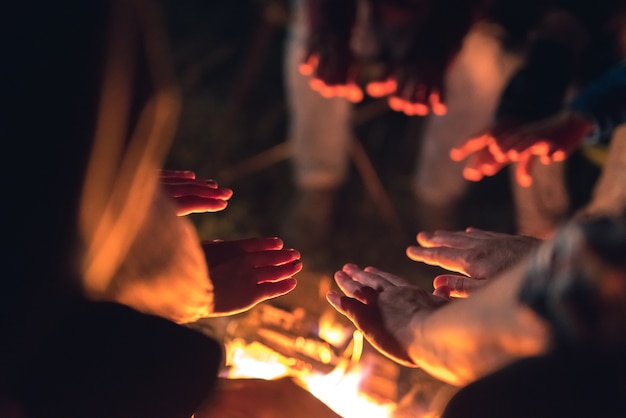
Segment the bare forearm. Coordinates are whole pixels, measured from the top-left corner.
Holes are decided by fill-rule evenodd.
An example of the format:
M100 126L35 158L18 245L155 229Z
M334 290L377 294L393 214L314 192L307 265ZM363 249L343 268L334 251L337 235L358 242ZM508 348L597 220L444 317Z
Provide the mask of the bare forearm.
M528 308L518 302L518 292L523 279L524 265L519 265L501 275L490 284L467 299L454 301L422 319L416 314L412 323L412 341L408 342L409 354L418 365L437 378L455 385L465 385L520 358L545 353L549 347L550 335L549 327Z

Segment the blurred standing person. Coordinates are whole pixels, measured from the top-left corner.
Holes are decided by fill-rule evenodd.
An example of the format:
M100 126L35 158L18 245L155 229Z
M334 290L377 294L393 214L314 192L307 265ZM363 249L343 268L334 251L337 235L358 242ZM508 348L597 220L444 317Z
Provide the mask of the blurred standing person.
M289 117L288 136L296 195L281 231L281 235L289 245L298 245L301 250L308 250L319 247L328 235L331 223L333 209L338 190L346 179L349 161L348 149L352 134L351 117L353 105L346 97L324 97L310 87L312 78L299 72L307 53L310 33L306 0L291 0L292 14L284 51L284 74L286 86Z

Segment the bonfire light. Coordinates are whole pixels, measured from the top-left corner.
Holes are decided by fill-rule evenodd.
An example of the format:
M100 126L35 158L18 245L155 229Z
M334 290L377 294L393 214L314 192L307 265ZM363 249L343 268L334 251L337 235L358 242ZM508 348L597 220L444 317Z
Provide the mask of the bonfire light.
M362 384L370 373L368 362L362 357L363 349L363 335L353 328L347 328L333 321L330 315L322 315L317 322L315 335L307 334L306 313L299 311L285 311L268 305L259 307L242 319L231 323L227 332L229 336L226 345L227 367L221 376L229 378L257 378L269 380L289 376L343 418L369 417L380 418L389 417L395 406L394 400L377 399L361 390Z

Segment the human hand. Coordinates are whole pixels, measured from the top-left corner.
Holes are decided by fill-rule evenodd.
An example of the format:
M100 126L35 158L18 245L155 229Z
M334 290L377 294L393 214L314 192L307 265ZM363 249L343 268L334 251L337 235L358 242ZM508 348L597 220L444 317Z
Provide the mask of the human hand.
M444 115L447 111L444 96L445 91L443 79L446 69L446 64L441 64L439 68L435 68L438 64L425 61L417 63L409 62L402 64L390 65L386 72L382 73L378 78L367 83L366 92L372 97L382 97L389 96L387 100L389 105L392 110L404 113L408 116L425 116L432 112L437 115Z
M532 178L530 172L533 162L538 159L544 164L565 160L594 129L594 125L588 118L581 114L573 111L562 111L556 115L536 122L498 127L482 135L470 139L460 147L452 150L450 155L453 160L460 161L473 154L472 158L468 159L464 171L464 178L475 182L486 176L493 175L506 165L513 162L517 162L516 175L516 180L522 187L529 187L532 183Z
M443 287L454 297L467 297L470 293L486 284L489 279L517 263L528 255L540 245L541 241L535 238L519 235L515 235L486 231L474 228L468 228L464 231L448 231L420 232L417 236L417 240L420 246L409 246L406 251L407 256L412 260L441 267L451 271L460 273L466 276L445 274L436 277L433 284L436 290Z
M463 172L464 178L470 181L480 181L485 176L493 176L510 162L495 157L499 156L497 143L498 139L507 135L521 126L521 122L514 119L506 119L499 121L495 124L482 132L469 138L457 147L450 149L450 158L454 161L460 162L467 159Z
M299 252L292 249L284 249L282 240L275 238L251 238L231 241L208 241L201 243L207 263L210 277L214 287L214 306L212 315L217 316L234 314L246 311L260 302L286 294L295 288L297 281L292 277L302 269Z
M443 74L446 69L440 69L440 76L422 77L424 73L410 67L406 69L399 70L394 78L390 78L380 86L372 84L368 85L368 92L373 92L377 88L382 89L395 87L388 100L390 108L398 112L402 112L408 116L425 116L432 111L436 115L445 115L447 111L445 103L443 81Z
M225 209L233 193L231 189L219 187L215 180L196 179L195 172L187 171L159 170L159 176L161 183L171 197L173 197L177 205L177 216L184 216L193 213L216 212Z
M334 290L328 292L327 299L334 308L351 320L373 346L392 360L409 367L416 367L415 362L409 357L407 349L413 339L412 326L416 316L422 316L448 302L446 298L435 296L399 277L372 267L361 269L353 264L345 264L343 269L335 273L335 280L344 295Z
M363 92L357 83L358 67L351 45L352 34L356 19L357 9L357 4L355 0L336 2L326 0L324 1L307 1L305 5L308 19L308 31L307 50L303 60L299 67L300 74L311 76L310 87L325 97L343 97L354 103L360 102L363 98Z

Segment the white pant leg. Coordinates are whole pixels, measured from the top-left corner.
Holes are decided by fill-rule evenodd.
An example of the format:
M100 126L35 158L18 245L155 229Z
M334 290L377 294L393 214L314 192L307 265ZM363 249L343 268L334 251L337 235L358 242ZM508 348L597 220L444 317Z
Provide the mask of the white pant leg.
M502 90L515 70L520 64L521 58L503 52L495 37L479 26L468 34L458 57L446 76L447 113L442 116L431 115L426 124L419 149L414 181L414 190L419 200L437 206L453 203L465 194L469 183L462 177L463 162L455 162L450 159L449 154L451 148L460 144L467 138L488 128L492 122L494 113Z
M352 134L350 117L353 105L345 98L325 98L309 87L309 77L300 74L298 68L306 52L306 26L301 7L296 7L294 20L291 26L286 45L284 65L289 116L288 139L291 150L291 160L296 186L300 188L317 189L338 188L345 181L349 160L348 156L349 142Z

